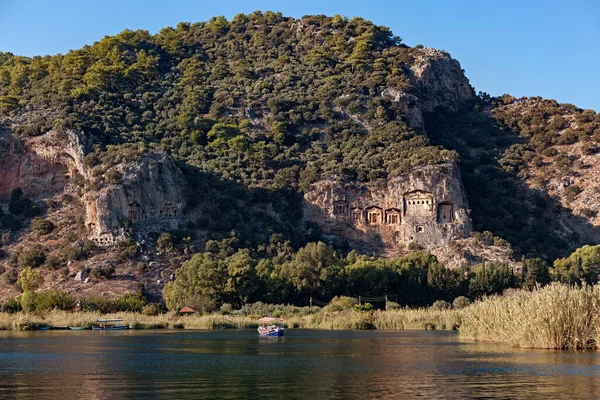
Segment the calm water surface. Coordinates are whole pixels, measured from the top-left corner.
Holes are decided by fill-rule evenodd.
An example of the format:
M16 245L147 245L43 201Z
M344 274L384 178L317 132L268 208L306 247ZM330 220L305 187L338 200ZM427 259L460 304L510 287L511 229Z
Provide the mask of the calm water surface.
M501 345L463 343L451 332L387 332L290 330L285 338L259 339L253 331L137 331L103 332L81 331L0 332L0 398L174 398L178 399L217 398L272 398L295 399L347 398L534 399L600 399L600 355L592 352L564 352L521 350Z

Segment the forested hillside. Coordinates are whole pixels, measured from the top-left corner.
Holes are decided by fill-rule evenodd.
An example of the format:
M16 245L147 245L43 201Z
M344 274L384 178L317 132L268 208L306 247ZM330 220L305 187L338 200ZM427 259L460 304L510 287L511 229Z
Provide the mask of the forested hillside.
M418 166L458 159L456 153L432 146L422 132L409 129L399 103L380 95L384 88L393 88L403 93L415 92L409 77L411 64L420 50L405 46L387 29L358 18L312 16L298 20L267 12L236 16L231 22L219 17L205 23L181 23L175 28L166 28L154 36L144 31L126 31L65 55L27 58L3 54L0 64L0 107L5 123L23 137L42 135L52 129L74 129L91 137L94 149L85 157L84 166L89 169L96 167L93 180L84 183L86 190L99 188L117 179L119 174L111 169L124 160L130 160L150 151L166 151L173 155L197 190L192 193L192 203L204 201L196 195L210 193L212 209L203 215L222 215L217 224L205 216L191 222L211 231L227 232L246 229L236 222L247 218L239 212L267 195L272 199L283 197L280 208L290 211L297 208L298 192L306 190L311 183L328 175L344 176L356 181L375 182ZM272 227L259 223L251 233L264 230L285 232L288 237L299 219L291 213L281 226ZM251 220L269 220L268 216L262 215ZM232 206L239 201L246 203L243 207Z
M438 111L426 115L427 129L433 142L460 153L463 182L468 195L476 231L488 231L506 240L523 253L553 259L584 244L598 242L598 222L596 218L599 205L595 175L600 139L600 115L591 110L582 110L572 105L539 98L519 99L506 95L500 98L490 98L484 95L475 101L463 104L457 112Z
M399 293L404 304L423 305L440 298L450 300L458 295L478 296L521 284L526 279L527 266L519 277L498 261L486 270L490 247L505 249L500 261L516 265L522 256L552 261L583 245L600 242L597 213L600 202L595 166L600 156L600 116L593 111L538 98L476 96L457 61L441 50L406 46L389 29L359 18L306 16L296 20L271 11L194 23L182 23L153 35L145 31L125 31L66 54L28 58L0 52L0 221L3 298L18 294L17 276L26 267L47 271L43 286L113 296L144 286L145 294L159 301L166 281L186 261L166 298L173 304L193 296L207 308L253 300L302 303L313 294L326 300L335 295ZM306 216L307 194L317 182L328 181L369 188L367 198L389 198L394 179L401 177L413 187L400 194L419 197L414 204L431 206L431 220L444 232L457 225L458 203L432 197L433 189L420 187L425 171L449 171L458 165L455 180L430 179L432 185L444 186L440 196L461 197L463 185L468 201L459 231L468 235L472 218L475 235L444 237L436 251L462 269L446 274L431 254L407 255L424 249L416 242L401 242L391 232L389 241L399 246L394 252L380 251L374 255L398 260L379 260L355 253L343 233L324 232L322 223ZM386 218L385 225L400 224L399 218L408 202L395 206L367 203L352 218ZM346 218L350 218L348 198L325 195ZM166 199L160 209L145 210L153 195ZM95 289L73 279L80 270L93 281ZM184 275L206 274L204 278L187 286ZM365 235L373 244L383 241L378 232L368 231ZM120 233L115 235L98 227L99 221ZM416 217L415 234L427 229ZM177 191L178 204L172 203L169 191ZM367 214L369 207L379 209L379 214ZM164 218L154 228L151 218ZM526 260L520 266L543 264ZM94 230L105 236L91 238Z
M413 90L407 71L414 59L415 49L406 46L386 28L358 18L352 20L314 16L297 20L269 12L237 16L230 22L219 16L206 23L180 24L174 29L168 27L153 37L145 31L126 31L65 55L28 59L3 53L0 63L0 108L8 117L27 116L16 131L24 135L40 135L54 127L74 128L94 136L95 151L86 158L90 166L99 163L106 152L118 152L119 146L130 144L162 147L179 159L204 171L249 185L293 189L305 187L323 173L341 173L358 180L375 180L426 163L436 163L455 154L428 145L427 138L407 128L398 105L380 96L383 88L390 87L409 93Z

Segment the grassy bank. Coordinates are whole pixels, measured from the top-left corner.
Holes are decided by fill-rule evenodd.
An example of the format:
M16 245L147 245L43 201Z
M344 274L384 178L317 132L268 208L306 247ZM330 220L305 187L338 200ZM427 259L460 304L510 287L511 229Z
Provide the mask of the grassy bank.
M138 313L126 313L104 314L92 312L70 312L56 310L45 313L39 314L29 314L20 312L14 314L0 313L0 330L32 330L47 326L71 326L90 327L97 319L106 318L122 318L125 323L137 329L242 329L257 328L259 316L221 315L217 314L181 316L172 312L153 316L148 316ZM313 314L292 316L285 319L285 326L293 328L326 329L378 329L393 330L416 329L456 329L460 322L461 311L420 309L404 309L392 311L358 312L351 310L329 312L321 311Z
M560 284L553 284L534 291L519 291L507 296L491 297L477 302L466 308L462 318L460 333L461 338L468 340L504 343L525 348L556 349L597 349L600 329L600 286L575 288Z
M275 314L283 316L288 328L335 329L424 330L428 329L447 330L460 328L460 337L466 340L504 343L519 347L550 349L597 349L600 336L600 286L576 288L561 284L553 284L534 291L516 291L503 296L493 296L476 302L463 309L401 309L386 311L359 311L347 308L334 310L329 306L322 309L257 304L245 306L245 315L222 315L217 313L204 315L181 316L173 312L152 316L128 312L105 314L93 312L71 312L55 310L45 313L0 313L0 330L23 330L38 329L45 326L78 326L89 327L99 318L122 318L125 323L137 329L249 329L258 327L258 317Z
M14 314L0 313L0 330L30 330L48 326L65 326L90 327L99 319L122 318L125 324L137 329L240 329L257 327L257 319L241 316L229 316L214 314L198 316L181 316L171 312L154 316L149 316L139 313L125 312L110 314L104 314L92 312L70 312L54 310L47 313L39 314L29 314L20 312Z

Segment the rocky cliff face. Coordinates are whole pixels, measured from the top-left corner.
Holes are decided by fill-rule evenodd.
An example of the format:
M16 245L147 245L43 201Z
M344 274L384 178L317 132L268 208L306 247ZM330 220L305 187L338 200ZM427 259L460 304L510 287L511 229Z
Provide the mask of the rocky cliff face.
M85 176L83 165L83 158L89 145L88 140L82 135L74 131L59 131L53 130L43 135L24 139L15 137L8 131L4 131L0 136L0 199L5 199L9 197L13 189L18 187L22 189L25 195L34 198L43 197L56 192L62 190L67 183L70 176L77 172Z
M366 251L389 254L396 250L406 249L411 242L426 248L434 248L454 239L465 237L471 232L471 221L467 211L467 203L457 166L451 162L441 165L424 167L391 179L385 188L376 188L370 185L332 180L321 181L312 185L311 189L305 196L305 217L309 220L318 223L325 232L339 239L346 240L354 247Z
M30 149L42 158L53 164L61 164L67 167L71 176L76 173L80 173L83 177L87 177L87 172L83 164L85 155L91 150L94 141L89 137L82 133L70 129L68 130L52 130L44 135L33 138L28 145Z
M140 161L115 166L122 177L121 182L85 194L83 198L86 212L86 225L90 239L101 245L112 244L127 237L127 229L132 227L138 232L157 231L177 228L181 211L185 205L187 183L181 172L170 156L164 153L147 154ZM53 130L43 135L24 139L12 135L10 131L3 131L0 135L0 199L8 199L13 189L21 188L26 196L36 198L43 198L63 190L73 175L78 174L87 179L93 179L83 163L84 157L91 147L91 140L84 135L72 130L59 131Z
M138 233L159 232L165 229L177 229L180 215L186 204L187 183L181 171L175 164L170 156L165 153L154 153L144 156L140 161L117 166L122 178L120 182L86 194L84 200L86 213L85 221L89 237L100 245L110 245L127 238L130 226Z
M404 91L392 88L386 88L381 92L381 96L400 105L409 127L418 130L424 130L423 112L431 112L437 107L441 107L456 111L461 103L473 99L475 94L458 61L452 58L448 53L432 48L424 48L415 50L413 63L409 67L409 77L416 93L408 93Z
M411 64L409 76L413 84L417 90L417 95L420 101L420 110L430 112L439 106L448 108L455 111L460 103L472 99L475 95L474 91L464 74L459 62L451 57L447 52L431 48L421 48L414 54L415 58L414 62Z

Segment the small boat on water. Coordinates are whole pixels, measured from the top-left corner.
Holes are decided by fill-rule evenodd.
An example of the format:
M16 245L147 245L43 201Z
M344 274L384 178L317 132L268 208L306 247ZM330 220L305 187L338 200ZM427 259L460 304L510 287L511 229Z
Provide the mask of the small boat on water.
M275 337L284 336L285 332L284 328L274 323L282 321L282 320L278 318L269 317L265 317L258 320L261 324L257 329L260 336L265 337Z
M127 325L121 324L118 324L123 322L123 320L121 319L100 319L96 322L100 325L92 325L92 330L125 330L130 328Z
M71 330L85 330L89 328L83 327L72 326L68 328Z

